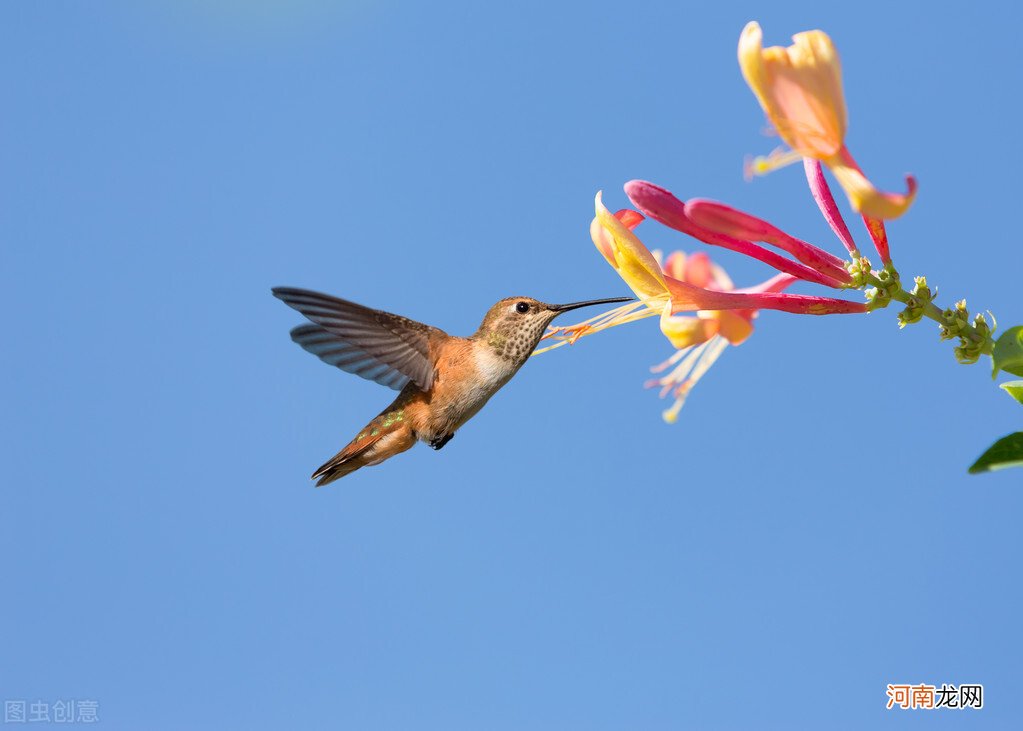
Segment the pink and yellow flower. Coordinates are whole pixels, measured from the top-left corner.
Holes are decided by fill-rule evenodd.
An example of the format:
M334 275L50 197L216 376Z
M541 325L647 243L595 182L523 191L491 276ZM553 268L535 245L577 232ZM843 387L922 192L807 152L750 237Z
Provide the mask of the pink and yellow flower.
M710 310L774 309L799 314L822 315L865 311L863 304L827 297L748 290L725 291L675 278L665 273L653 255L632 231L642 218L631 214L612 215L604 205L600 193L595 198L596 223L591 225L591 237L606 258L649 309L660 309L663 316L689 311ZM741 240L701 226L687 216L685 205L666 190L642 181L633 181L625 186L630 199L644 214L706 242L731 248L768 263L791 277L789 283L797 278L842 287L842 282L804 264L791 261L746 240ZM824 252L804 242L798 242L808 251ZM622 221L631 215L635 222L630 225Z
M612 215L597 193L590 235L597 248L638 297L637 301L572 326L554 328L545 337L558 341L539 353L607 328L653 316L659 316L661 329L677 352L654 371L672 370L647 384L661 386L663 396L674 394L674 405L663 413L666 420L674 421L690 390L728 345L740 345L753 333L753 322L761 308L813 315L865 312L865 304L827 297L789 294L782 291L800 278L841 288L849 277L837 258L808 243L803 242L750 215L705 200L699 206L718 228L729 228L733 235L747 234L786 250L801 261L794 262L749 241L701 225L688 217L685 204L653 184L634 181L625 187L634 203L653 218L705 241L737 250L773 264L781 273L751 288L737 289L722 268L712 262L706 254L675 252L662 261L658 252L651 252L633 232L645 216L628 208Z
M815 315L867 312L868 304L829 297L786 293L785 289L799 280L836 289L859 289L873 281L875 289L866 293L873 303L884 281L870 270L869 261L861 257L824 176L822 164L830 169L861 216L887 270L891 261L884 220L902 215L912 202L917 188L914 178L907 177L908 193L895 194L878 191L865 177L845 146L847 119L839 59L830 38L820 30L796 34L792 47L763 48L760 25L749 23L738 44L741 70L774 127L792 149L759 159L758 172L802 159L810 190L826 220L850 254L851 263L783 231L763 219L718 202L701 199L680 200L669 191L646 181L633 180L624 189L637 210L623 209L612 215L597 193L590 238L639 299L575 325L553 328L545 337L556 341L544 351L614 326L654 316L676 352L653 371L662 374L648 384L660 386L664 397L671 392L676 400L663 416L673 422L692 387L729 345L739 345L751 335L760 309ZM780 273L751 288L737 289L725 272L704 253L675 252L665 259L647 249L633 231L647 217L705 243L740 253L773 267Z
M917 185L913 176L907 176L907 193L899 194L879 191L870 183L845 146L847 118L838 54L829 36L819 29L795 34L792 46L763 48L761 27L755 22L750 22L742 32L738 47L739 64L744 77L779 136L792 148L792 152L759 158L752 165L753 172L762 173L804 157L818 160L830 169L846 193L854 209L869 219L893 219L903 214L914 200Z

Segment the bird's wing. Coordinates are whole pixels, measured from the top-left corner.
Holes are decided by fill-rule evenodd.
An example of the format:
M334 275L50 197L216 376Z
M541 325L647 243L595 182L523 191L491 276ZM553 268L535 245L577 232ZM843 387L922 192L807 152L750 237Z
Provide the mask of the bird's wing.
M306 350L322 360L343 370L399 390L411 379L423 391L430 390L434 377L434 365L430 353L430 341L445 336L443 331L403 317L365 307L342 299L306 290L284 287L272 289L274 295L316 324L297 327L291 333L292 339Z
M294 328L291 332L291 338L305 350L315 355L328 364L388 387L400 390L410 381L409 377L380 361L354 345L347 339L337 335L315 324L309 324Z

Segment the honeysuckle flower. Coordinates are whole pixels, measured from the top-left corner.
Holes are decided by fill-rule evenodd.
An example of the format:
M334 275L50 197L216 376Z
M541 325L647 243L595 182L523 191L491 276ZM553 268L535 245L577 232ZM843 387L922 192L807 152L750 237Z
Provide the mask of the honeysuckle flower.
M712 262L706 254L676 252L662 261L658 253L649 251L633 231L645 218L638 212L626 209L613 214L603 205L601 192L595 197L595 217L591 225L591 238L599 251L640 299L575 325L553 328L545 337L557 340L539 353L572 342L585 335L646 317L659 316L661 329L677 352L654 371L672 370L647 384L661 386L663 396L673 393L676 403L664 413L666 420L673 421L692 387L729 344L739 345L752 334L753 321L760 309L774 309L803 314L853 313L866 311L865 304L824 297L788 294L782 291L802 277L784 271L752 288L737 289L722 268ZM766 239L784 241L785 246L798 249L804 257L830 270L836 265L824 251L786 235L758 219L742 214L737 220ZM720 235L689 222L688 226L711 239ZM823 276L818 271L800 263L806 278ZM775 255L753 244L737 240L739 250L747 246ZM828 279L829 286L840 286L836 280Z
M665 225L706 243L742 253L798 278L836 288L842 287L848 280L848 274L831 269L819 270L800 262L794 262L748 240L738 238L697 224L689 215L685 204L666 189L644 181L630 181L624 188L632 203L647 215ZM812 260L826 253L819 250L812 252L808 249L812 245L797 242L803 248L802 257Z
M758 173L801 159L810 189L819 209L849 255L850 262L791 235L756 216L715 201L700 199L681 200L665 189L645 181L630 181L624 188L636 210L624 209L612 215L597 192L590 236L598 250L639 299L574 325L552 328L543 337L554 342L536 354L571 343L588 334L649 317L658 317L661 331L674 348L674 354L651 370L657 375L646 383L675 400L662 416L673 423L693 387L728 347L740 345L752 335L754 323L763 308L812 315L863 312L900 303L899 328L927 319L938 322L940 338L960 340L953 352L959 363L974 363L984 354L991 355L995 374L1002 370L1018 375L1023 326L1011 328L995 342L994 323L978 313L971 321L964 299L943 311L934 302L936 294L921 275L907 292L891 259L884 220L902 215L915 198L916 181L907 175L907 194L878 192L865 177L845 146L847 119L839 59L830 38L819 30L797 34L791 47L763 49L760 26L750 22L740 38L739 57L742 72L767 115L791 150L779 149L749 166ZM688 254L677 250L665 259L659 251L649 251L634 232L647 217L707 244L735 251L774 267L780 273L754 287L737 289L728 275L703 252ZM823 165L831 170L862 219L884 265L876 269L862 256L840 212L824 174ZM825 297L789 294L783 290L801 280L841 290L861 290L870 304ZM1001 439L970 471L992 464L984 461L1006 441Z
M847 225L836 204L833 196L824 176L821 163L813 158L804 158L804 168L811 192L822 214L833 231L843 244L853 259L857 259L860 255Z
M694 316L674 315L661 319L661 327L676 351L669 359L651 369L654 373L662 374L647 382L647 387L659 387L661 397L674 396L674 403L661 414L667 423L674 422L693 387L730 345L737 346L744 342L753 332L753 321L760 312L755 309L741 310L697 311ZM712 288L725 292L764 293L778 293L796 281L796 277L786 274L779 274L751 288L736 290L730 278L720 266L712 262L707 254L699 252L688 255L681 251L674 251L663 263L663 270L668 276L698 286Z
M709 244L719 246L751 256L797 278L835 288L844 288L850 284L851 277L842 260L819 247L791 236L762 219L717 202L701 199L694 199L684 202L662 187L645 181L635 180L625 184L625 190L631 201L643 214L667 226ZM754 243L759 241L779 248L795 257L799 261L793 261Z
M793 237L769 223L752 215L717 202L698 198L689 200L682 205L686 214L695 224L705 229L739 239L767 243L785 251L807 266L813 269L832 282L825 282L831 286L849 284L850 278L843 260L811 244Z
M820 161L806 158L803 163L812 194L827 222L849 252L854 263L861 257L852 238L847 225L838 209L824 176ZM863 220L870 236L885 266L891 266L890 250L884 223L882 219L874 219L864 216Z
M776 154L755 160L751 169L759 174L802 158L812 158L825 164L836 177L856 211L870 219L891 219L902 215L912 203L917 187L914 177L906 176L907 194L885 193L876 189L864 175L845 145L847 118L838 54L829 36L819 29L795 34L792 46L763 48L761 27L755 22L749 22L742 32L738 47L739 64L744 77L779 136L793 149L791 154Z
M799 314L815 315L864 312L863 304L827 297L789 294L771 291L745 290L726 291L697 285L665 274L654 256L632 231L638 220L631 227L622 221L628 214L612 215L603 203L599 192L595 199L597 230L594 239L597 246L643 303L651 309L660 308L663 316L689 311L710 310L773 309ZM823 275L808 267L777 256L747 241L742 241L700 228L687 219L686 227L696 230L699 239L727 239L739 249L752 248L781 259L779 270L795 278L804 278L815 281ZM673 195L651 184L634 181L626 186L630 196L645 215L665 222L663 213L675 210L643 208L643 196L632 197L638 188L658 195L666 193L665 201L671 200L683 206ZM794 274L792 268L804 275ZM596 228L591 224L591 235Z

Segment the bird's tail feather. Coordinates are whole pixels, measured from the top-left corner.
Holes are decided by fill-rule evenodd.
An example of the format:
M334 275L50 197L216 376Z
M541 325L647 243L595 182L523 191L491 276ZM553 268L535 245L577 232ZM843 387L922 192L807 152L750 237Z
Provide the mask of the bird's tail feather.
M348 461L344 462L333 458L318 469L312 476L313 479L317 479L316 487L320 487L326 485L359 469L363 464L359 462Z
M316 487L325 485L349 474L364 466L373 465L410 448L415 443L416 438L401 409L386 411L373 419L354 439L332 458L318 468L312 475L312 479L317 479Z
M372 447L384 435L380 434L365 437L359 436L329 460L321 466L311 475L312 479L318 479L316 487L323 486L353 472L366 464L364 460L358 458Z

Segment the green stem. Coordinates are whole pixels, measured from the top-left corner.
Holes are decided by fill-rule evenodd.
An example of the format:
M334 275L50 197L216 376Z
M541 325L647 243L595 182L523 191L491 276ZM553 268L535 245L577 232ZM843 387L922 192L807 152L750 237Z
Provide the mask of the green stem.
M902 288L900 279L897 288L893 288L890 283L885 283L872 272L864 273L864 280L879 290L887 291L892 299L906 305L915 303L922 307L923 315L944 326L948 325L943 315L943 310L931 301L925 301ZM993 347L993 340L990 336L981 334L973 323L967 322L967 326L958 333L976 344L982 344L982 353L991 354Z

